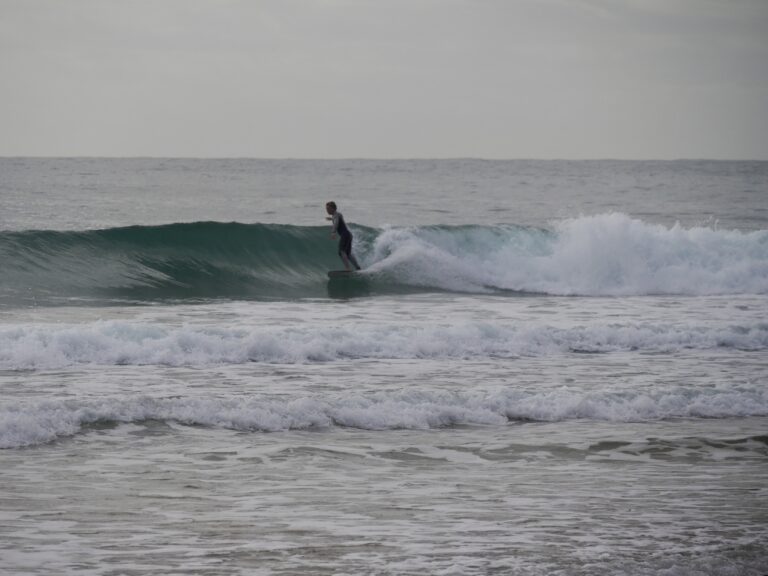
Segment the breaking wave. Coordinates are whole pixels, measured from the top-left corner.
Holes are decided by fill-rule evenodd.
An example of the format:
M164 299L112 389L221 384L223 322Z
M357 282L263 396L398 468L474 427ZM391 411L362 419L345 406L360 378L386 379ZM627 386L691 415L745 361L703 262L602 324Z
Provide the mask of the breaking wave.
M378 325L372 324L296 326L254 326L245 328L178 326L114 320L79 324L40 324L7 326L0 329L0 369L11 370L57 369L77 365L131 365L206 366L255 362L285 364L307 364L355 359L395 360L400 359L474 359L532 357L572 353L607 353L618 352L669 353L684 350L731 349L750 352L768 350L768 323L757 319L752 323L728 326L635 324L582 326L566 328L519 322L506 324L475 322L458 324Z
M663 392L581 392L565 389L540 392L507 388L487 391L452 392L435 390L340 394L329 396L304 396L292 398L276 398L257 396L230 398L202 397L187 398L113 397L97 400L51 400L7 405L0 410L0 448L14 448L42 444L79 433L93 426L153 421L257 432L324 429L342 427L370 430L427 429L472 425L498 426L513 421L557 422L578 419L624 422L646 421L673 418L719 418L768 415L768 391L756 385L732 390L702 389L675 387ZM765 452L765 437L756 442L760 451Z
M513 225L481 226L436 226L377 229L354 226L355 250L366 271L353 281L329 281L325 272L341 267L327 227L207 222L132 227L76 232L38 231L0 232L0 261L4 270L0 282L0 303L72 303L215 299L280 299L387 294L420 291L607 296L674 294L685 295L768 294L768 230L748 232L650 224L618 213L563 220L547 230Z

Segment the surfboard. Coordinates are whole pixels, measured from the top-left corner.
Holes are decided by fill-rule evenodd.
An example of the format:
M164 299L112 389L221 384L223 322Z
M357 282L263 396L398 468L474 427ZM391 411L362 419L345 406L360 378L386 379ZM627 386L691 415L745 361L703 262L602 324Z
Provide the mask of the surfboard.
M358 273L357 271L343 270L333 270L328 272L328 278L337 278L352 277L357 275Z

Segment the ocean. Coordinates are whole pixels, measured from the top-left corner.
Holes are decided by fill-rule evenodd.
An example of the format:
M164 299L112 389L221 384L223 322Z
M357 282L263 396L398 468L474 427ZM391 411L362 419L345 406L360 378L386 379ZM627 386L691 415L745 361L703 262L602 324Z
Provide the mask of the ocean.
M0 170L0 574L106 575L704 575L763 576L768 566L768 162L694 161L282 160L2 158ZM334 199L354 234L353 250L365 270L354 277L329 279L326 272L341 268L323 206Z

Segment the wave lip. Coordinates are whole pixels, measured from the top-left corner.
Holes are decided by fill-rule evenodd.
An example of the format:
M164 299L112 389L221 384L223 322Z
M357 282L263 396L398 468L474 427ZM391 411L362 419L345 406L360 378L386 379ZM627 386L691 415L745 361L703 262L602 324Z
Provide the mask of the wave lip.
M17 448L47 443L77 434L98 423L136 423L155 421L255 432L323 429L344 427L368 430L429 429L469 425L498 426L513 421L555 422L580 419L619 422L634 422L680 418L723 418L768 415L768 391L755 387L730 390L701 390L681 387L662 392L583 392L568 390L541 391L518 391L507 388L494 391L451 392L432 390L421 390L313 397L309 396L278 400L254 396L247 398L187 398L117 397L95 400L51 400L35 403L19 403L0 409L0 448Z
M353 226L356 253L365 267L366 295L435 291L508 294L531 293L586 296L768 294L768 232L669 227L648 223L620 214L605 214L561 221L548 230L509 225L481 226L435 226L375 229ZM247 299L333 298L325 272L341 267L327 227L203 222L73 232L37 231L0 233L0 259L4 266L0 284L0 301L126 301L147 301L222 298Z

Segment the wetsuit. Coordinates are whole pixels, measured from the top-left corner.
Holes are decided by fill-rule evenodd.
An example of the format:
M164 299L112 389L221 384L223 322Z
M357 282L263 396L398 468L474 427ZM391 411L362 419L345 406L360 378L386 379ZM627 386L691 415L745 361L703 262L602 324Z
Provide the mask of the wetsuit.
M355 268L359 270L360 267L351 252L352 242L352 235L344 220L343 216L340 212L336 211L332 216L333 231L339 236L338 252L343 261L347 259L353 264Z

